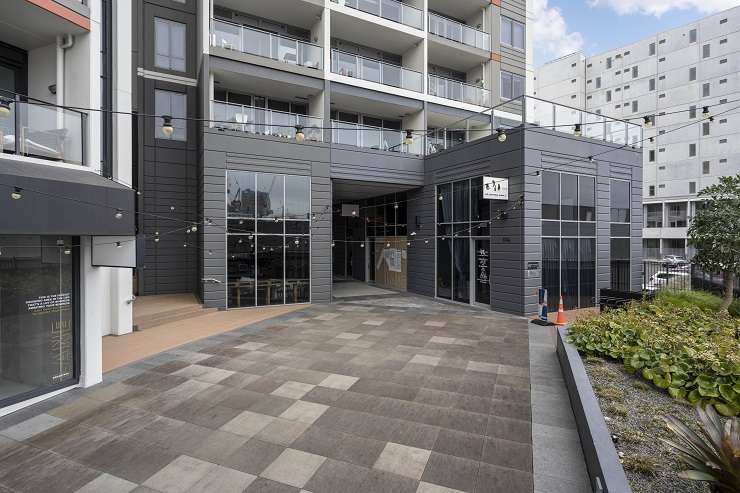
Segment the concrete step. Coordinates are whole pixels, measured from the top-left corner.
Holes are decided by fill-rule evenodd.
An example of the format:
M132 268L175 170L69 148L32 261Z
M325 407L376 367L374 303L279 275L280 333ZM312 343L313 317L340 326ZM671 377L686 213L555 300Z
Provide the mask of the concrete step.
M149 328L159 326L168 323L189 319L206 315L217 311L217 308L204 308L200 305L194 305L191 307L187 307L170 310L135 318L134 323L138 330L145 330Z

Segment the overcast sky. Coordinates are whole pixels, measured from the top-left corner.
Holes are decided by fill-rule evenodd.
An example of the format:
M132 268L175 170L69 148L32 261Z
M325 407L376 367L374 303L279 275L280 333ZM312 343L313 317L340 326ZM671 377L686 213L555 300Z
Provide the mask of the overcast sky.
M653 33L679 26L715 12L740 5L740 0L533 0L534 18L531 25L535 50L534 57L535 67L563 55L582 50L588 55L595 54L639 40Z

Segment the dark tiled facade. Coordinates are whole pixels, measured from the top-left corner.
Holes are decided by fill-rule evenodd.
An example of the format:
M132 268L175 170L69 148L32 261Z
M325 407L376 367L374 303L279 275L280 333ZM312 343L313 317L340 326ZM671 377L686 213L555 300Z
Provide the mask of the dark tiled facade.
M417 299L412 308L382 306L382 300L311 307L283 317L190 344L107 374L103 385L72 392L0 420L0 485L12 491L211 491L411 492L488 491L525 492L533 491L528 337L525 319Z

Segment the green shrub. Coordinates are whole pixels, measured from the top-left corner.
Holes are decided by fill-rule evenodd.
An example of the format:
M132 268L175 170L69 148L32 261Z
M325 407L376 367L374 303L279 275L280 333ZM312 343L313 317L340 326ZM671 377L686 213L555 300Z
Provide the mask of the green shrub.
M681 290L661 289L656 294L655 299L657 303L671 306L688 308L693 307L714 312L718 312L722 299L718 296L707 291L689 290ZM730 306L729 311L730 315L734 317L740 317L740 299L735 299Z
M740 328L740 319L722 320L711 309L700 309L695 306L681 306L665 302L661 297L653 301L632 302L622 309L609 310L595 317L577 320L570 326L568 338L581 352L589 356L596 355L621 360L628 371L636 373L678 399L686 399L692 404L713 404L722 415L732 416L740 414L740 342L734 337Z

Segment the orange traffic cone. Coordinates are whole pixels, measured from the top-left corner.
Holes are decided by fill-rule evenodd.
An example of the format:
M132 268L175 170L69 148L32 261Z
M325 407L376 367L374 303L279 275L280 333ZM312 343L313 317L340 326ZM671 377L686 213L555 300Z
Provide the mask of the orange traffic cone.
M567 322L564 313L564 309L562 293L560 296L558 310L555 325L559 326L563 326L567 325Z

